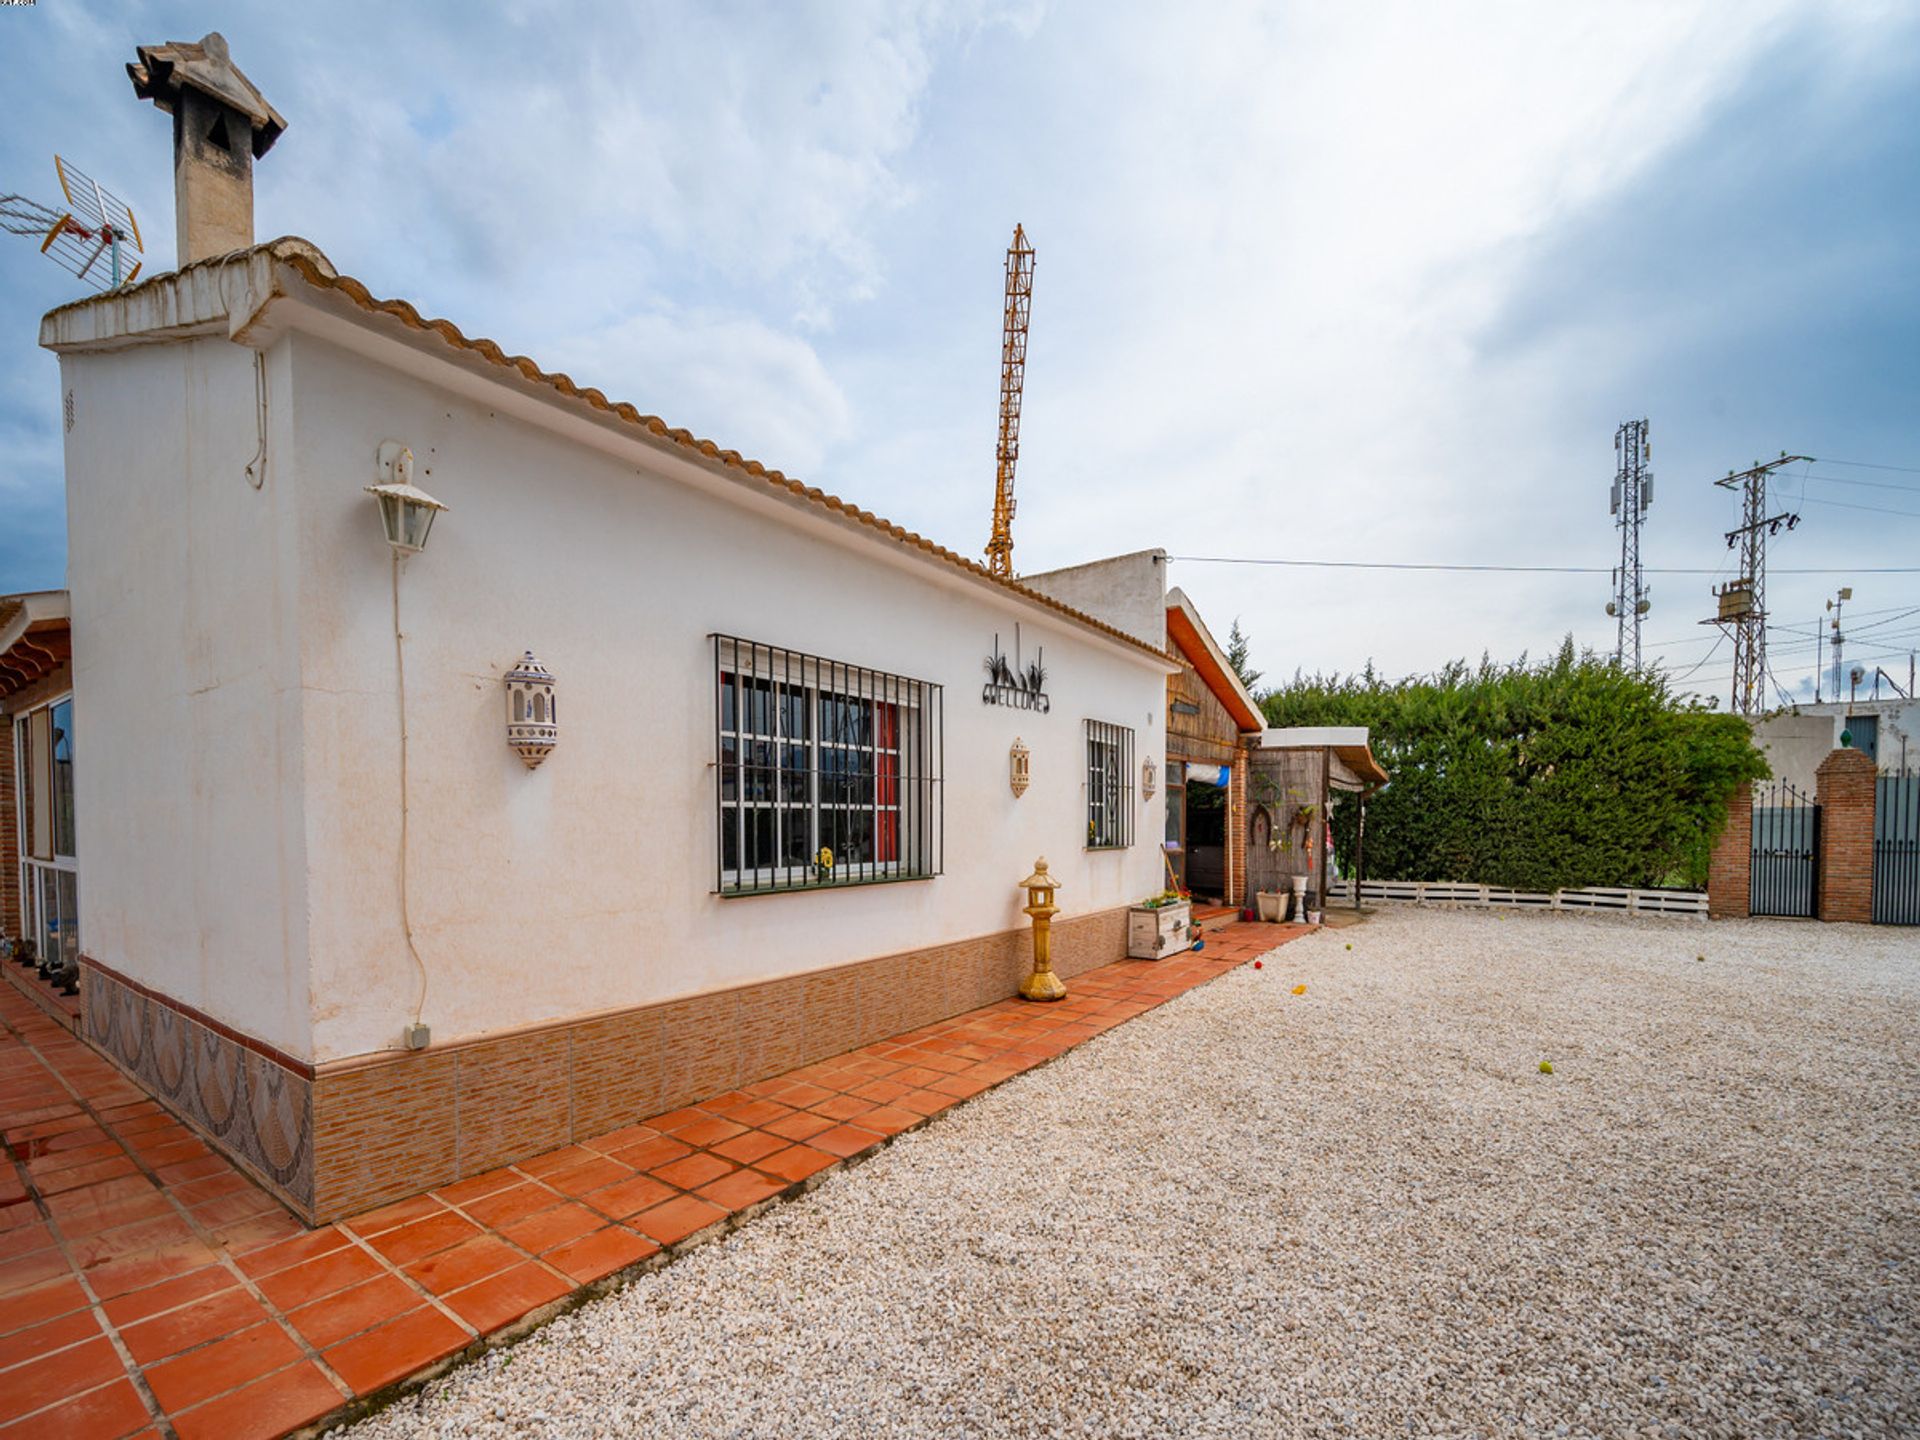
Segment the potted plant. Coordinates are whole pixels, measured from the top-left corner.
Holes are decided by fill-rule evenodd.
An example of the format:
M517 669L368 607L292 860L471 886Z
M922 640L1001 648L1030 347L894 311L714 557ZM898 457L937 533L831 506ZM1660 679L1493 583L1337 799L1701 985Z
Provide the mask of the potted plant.
M1129 908L1128 953L1130 958L1156 960L1190 947L1194 938L1190 892L1171 888Z

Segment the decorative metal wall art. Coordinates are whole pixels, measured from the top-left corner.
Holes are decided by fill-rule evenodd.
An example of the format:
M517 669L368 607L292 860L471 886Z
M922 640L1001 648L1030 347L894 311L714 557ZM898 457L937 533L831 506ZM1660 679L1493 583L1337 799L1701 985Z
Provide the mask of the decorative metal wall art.
M531 651L527 651L520 662L504 676L507 694L507 740L529 769L537 768L556 746L558 736L556 686L554 676L541 665Z
M989 679L982 692L983 704L1002 705L1045 713L1050 710L1050 701L1045 692L1044 646L1040 648L1034 662L1024 664L1021 659L1019 629L1016 625L1016 642L1012 661L1001 651L999 634L995 634L992 652L984 663Z

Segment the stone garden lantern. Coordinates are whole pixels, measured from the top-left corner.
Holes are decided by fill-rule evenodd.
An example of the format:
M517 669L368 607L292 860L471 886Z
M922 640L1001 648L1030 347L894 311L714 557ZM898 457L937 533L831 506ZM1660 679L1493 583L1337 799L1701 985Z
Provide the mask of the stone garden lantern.
M1028 892L1028 903L1023 910L1033 921L1034 969L1019 990L1023 998L1034 1001L1055 1001L1065 998L1067 989L1052 969L1050 953L1050 923L1060 909L1053 902L1059 884L1048 872L1047 863L1043 857L1037 861L1034 873L1019 884Z

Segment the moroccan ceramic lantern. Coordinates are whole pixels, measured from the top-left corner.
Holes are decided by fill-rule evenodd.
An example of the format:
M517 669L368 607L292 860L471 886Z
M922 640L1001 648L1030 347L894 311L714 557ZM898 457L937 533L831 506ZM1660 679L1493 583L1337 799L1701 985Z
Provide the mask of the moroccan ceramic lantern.
M1011 791L1016 798L1020 797L1030 785L1030 749L1021 739L1016 738L1009 751L1009 780Z
M507 672L504 678L507 691L507 736L509 745L517 752L529 769L537 768L556 746L558 733L555 677L531 653L527 651L520 662Z

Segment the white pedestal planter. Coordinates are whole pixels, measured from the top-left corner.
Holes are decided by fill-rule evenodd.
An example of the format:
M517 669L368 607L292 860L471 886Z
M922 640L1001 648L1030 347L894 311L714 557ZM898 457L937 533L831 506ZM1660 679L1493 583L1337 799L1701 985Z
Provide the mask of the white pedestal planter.
M1192 943L1191 905L1187 902L1155 908L1133 907L1129 910L1128 954L1131 959L1158 960L1169 954L1187 949Z

